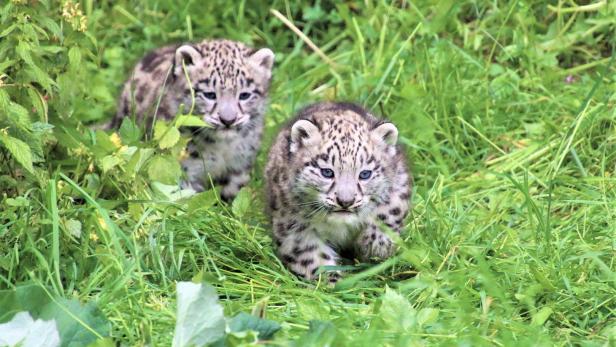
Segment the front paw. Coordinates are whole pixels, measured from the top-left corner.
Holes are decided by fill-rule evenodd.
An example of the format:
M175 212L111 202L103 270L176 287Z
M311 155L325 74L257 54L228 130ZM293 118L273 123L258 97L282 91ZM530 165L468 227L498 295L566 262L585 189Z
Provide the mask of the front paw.
M397 248L390 238L387 235L380 232L366 235L358 245L360 257L362 261L368 261L372 259L384 260L395 254Z

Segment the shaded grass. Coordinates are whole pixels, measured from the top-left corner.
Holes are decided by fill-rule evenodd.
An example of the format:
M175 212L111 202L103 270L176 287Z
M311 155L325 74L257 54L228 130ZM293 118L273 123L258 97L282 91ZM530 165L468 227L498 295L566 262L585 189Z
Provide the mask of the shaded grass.
M175 281L195 279L215 283L228 315L264 306L267 317L284 325L275 342L283 345L305 333L310 320L333 321L339 337L354 345L403 345L423 339L428 344L513 345L606 345L613 343L616 320L615 207L616 135L614 101L614 68L608 65L613 44L613 4L592 12L565 12L527 3L448 2L393 5L378 3L309 6L277 1L271 6L293 21L336 65L328 65L270 13L266 5L239 4L120 1L86 5L91 30L96 38L101 70L92 73L108 82L107 88L118 91L131 64L145 51L166 42L220 36L272 47L277 56L265 139L250 188L255 201L246 215L236 216L224 205L188 209L155 200L143 202L138 186L115 197L123 203L114 205L110 196L87 196L85 169L64 170L58 188L52 179L46 191L33 189L27 196L42 203L6 210L0 236L5 246L0 277L3 288L31 279L50 285L59 294L97 302L114 326L113 337L128 344L169 345L175 322ZM277 129L302 105L322 99L354 100L396 122L411 160L416 183L412 216L407 220L399 254L383 265L361 266L335 289L301 281L286 271L272 250L261 190L265 154ZM417 309L438 309L437 319L420 332L369 328L385 318L378 308L386 286L397 290ZM69 217L85 221L82 238L71 237L63 224ZM111 172L101 178L109 186L121 180ZM104 108L112 115L115 106L110 101ZM559 8L574 8L568 3L559 3ZM87 200L85 204L74 203L77 197ZM47 193L50 200L37 199Z

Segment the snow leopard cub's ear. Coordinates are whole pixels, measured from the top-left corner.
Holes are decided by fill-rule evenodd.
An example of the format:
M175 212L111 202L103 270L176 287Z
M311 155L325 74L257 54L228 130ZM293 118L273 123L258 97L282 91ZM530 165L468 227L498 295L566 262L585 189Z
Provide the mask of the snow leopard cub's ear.
M202 57L201 53L193 46L189 45L183 45L177 48L175 52L174 71L175 76L184 75L184 65L187 70L194 66L198 64Z
M291 137L290 152L293 153L297 152L301 148L306 148L315 146L320 143L321 139L321 135L319 132L319 130L315 124L307 120L298 120L292 125L291 130Z
M250 67L261 74L267 79L271 78L271 72L275 60L275 56L272 50L268 48L262 48L251 54L247 56L247 60Z
M385 122L375 127L371 132L373 139L378 143L384 144L388 146L393 146L397 143L398 135L398 131L396 127L393 123Z

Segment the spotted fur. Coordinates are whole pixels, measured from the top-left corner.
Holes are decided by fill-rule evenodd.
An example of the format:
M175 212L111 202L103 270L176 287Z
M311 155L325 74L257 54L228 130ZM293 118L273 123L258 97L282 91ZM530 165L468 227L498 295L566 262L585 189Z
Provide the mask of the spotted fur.
M396 248L385 231L387 229L399 233L409 209L412 179L406 166L402 149L395 144L397 140L397 128L391 123L379 120L359 106L343 103L321 103L307 107L285 128L280 132L270 152L266 172L269 211L271 215L274 239L281 259L291 271L307 279L314 279L320 265L338 265L341 251L351 250L360 260L383 259L392 255ZM333 273L329 279L332 283L338 280L340 273Z
M186 175L186 184L199 192L207 188L211 178L214 183L222 185L221 196L227 200L232 199L240 188L248 182L251 170L257 151L260 146L264 115L274 59L274 55L271 50L264 48L256 51L240 43L226 40L205 40L199 43L161 47L146 55L137 65L125 85L119 102L117 114L110 127L119 127L123 118L134 114L150 128L154 119L172 119L183 104L183 114L192 110L194 115L201 115L210 128L184 128L183 131L192 133L192 141L188 144L189 157L182 162Z

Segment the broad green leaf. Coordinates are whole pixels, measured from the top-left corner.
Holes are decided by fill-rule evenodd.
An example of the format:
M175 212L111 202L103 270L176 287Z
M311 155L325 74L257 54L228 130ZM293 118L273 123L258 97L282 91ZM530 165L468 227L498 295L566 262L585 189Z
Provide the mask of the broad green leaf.
M114 155L110 155L103 157L101 160L101 167L104 173L108 172L109 171L113 168L118 165L122 162L122 159Z
M439 315L439 311L438 309L430 308L423 308L417 313L417 317L418 323L421 326L428 325L433 323L437 320Z
M383 329L396 331L401 333L410 331L417 326L417 317L416 310L411 305L406 298L401 295L390 288L386 288L385 294L381 298L381 303L377 313L378 313L377 319Z
M314 320L309 322L309 328L308 332L297 340L293 345L299 347L316 347L341 346L346 346L347 344L344 337L338 331L332 322L326 321L318 321Z
M179 130L175 127L173 127L173 126L169 128L159 141L159 148L164 149L172 147L177 143L180 138L180 134Z
M222 307L218 302L218 296L215 290L211 285L205 284L197 284L190 282L177 282L177 305L176 324L174 333L173 344L174 347L203 346L214 342L221 338L225 335L225 321Z
M16 138L11 137L7 135L0 133L0 141L8 150L16 161L29 172L33 173L34 171L32 163L32 153L30 147L24 142Z
M142 136L141 130L136 125L130 117L125 117L123 120L119 130L119 133L124 143L131 144L140 140Z
M163 121L157 121L154 126L154 140L155 140L159 141L165 134L169 126Z
M150 148L141 148L133 154L125 168L126 172L132 175L136 175L147 161L154 153L154 149Z
M18 285L15 290L0 290L0 323L10 320L17 312L26 311L35 319L41 319L47 321L54 320L63 346L74 347L83 346L109 335L111 327L99 309L92 303L82 304L75 300L69 300L62 298L52 298L50 293L40 286L35 284Z
M124 161L129 161L139 149L138 147L134 146L123 146L118 150L118 154L123 160Z
M154 157L149 161L147 170L148 176L151 180L160 182L166 184L172 185L173 184L177 184L182 174L182 171L180 165L177 160L170 156L165 156L159 155Z
M232 210L233 214L239 218L243 217L250 208L252 197L250 189L245 187L240 190L235 198L232 203Z
M207 209L213 206L217 201L216 194L215 190L211 189L206 191L198 193L194 195L188 199L188 206L187 208L188 212L193 212L202 209Z
M277 322L257 317L244 312L241 312L231 319L229 323L229 329L234 332L240 332L250 330L257 332L259 339L271 339L276 332L282 328Z
M110 325L95 304L91 302L83 305L75 300L69 300L62 298L56 298L56 302L45 306L40 317L44 319L55 319L57 324L63 346L72 347L78 347L83 346L109 335Z
M11 321L0 325L0 346L42 347L55 347L60 345L60 337L55 320L44 321L40 319L34 320L27 311L23 311L16 314Z
M97 130L95 133L96 141L96 147L101 148L104 153L108 154L113 152L117 150L118 147L114 144L110 138L110 136L105 133L105 132L101 130Z
M188 115L182 115L177 118L175 123L177 127L186 126L202 127L206 127L209 125L206 123L200 118L196 116Z

